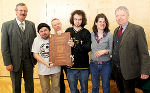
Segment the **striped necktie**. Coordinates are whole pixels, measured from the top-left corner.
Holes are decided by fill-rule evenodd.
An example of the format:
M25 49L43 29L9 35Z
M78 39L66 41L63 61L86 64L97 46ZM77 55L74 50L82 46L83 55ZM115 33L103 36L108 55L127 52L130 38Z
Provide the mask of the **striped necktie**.
M20 29L24 32L24 23L20 23L19 25Z

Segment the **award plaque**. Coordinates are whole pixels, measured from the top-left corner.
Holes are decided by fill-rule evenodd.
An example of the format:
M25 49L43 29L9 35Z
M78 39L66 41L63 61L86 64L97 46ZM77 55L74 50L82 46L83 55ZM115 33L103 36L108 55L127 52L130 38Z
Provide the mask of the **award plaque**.
M52 61L54 65L57 66L70 65L72 63L71 58L71 48L68 44L68 42L70 39L70 32L66 32L64 33L60 34L62 35L52 34L49 40L49 59L51 63Z

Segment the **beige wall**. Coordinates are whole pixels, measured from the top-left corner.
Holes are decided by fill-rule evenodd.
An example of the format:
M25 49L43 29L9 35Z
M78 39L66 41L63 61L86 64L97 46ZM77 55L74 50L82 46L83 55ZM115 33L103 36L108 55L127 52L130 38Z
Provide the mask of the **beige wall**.
M27 4L29 12L28 13L27 19L32 21L35 22L36 26L41 22L45 22L49 24L52 19L56 17L60 19L62 21L64 30L71 25L69 23L70 14L73 10L77 9L81 9L85 11L87 15L88 20L88 24L86 25L86 29L87 27L91 32L92 24L93 26L93 21L95 17L98 13L104 13L108 17L110 24L110 29L113 34L113 30L118 26L115 20L115 17L114 12L117 7L122 5L127 7L129 9L130 17L129 21L140 25L144 27L146 34L146 35L148 42L148 46L150 50L150 25L149 27L150 21L150 0L0 0L0 28L1 30L2 23L6 21L11 20L15 18L15 13L14 8L15 10L15 5L20 2L23 2ZM3 75L8 75L8 72L3 69L5 69L3 65L2 58L3 57L0 57L0 76ZM37 72L36 75L34 76L37 76ZM0 34L1 36L1 31Z

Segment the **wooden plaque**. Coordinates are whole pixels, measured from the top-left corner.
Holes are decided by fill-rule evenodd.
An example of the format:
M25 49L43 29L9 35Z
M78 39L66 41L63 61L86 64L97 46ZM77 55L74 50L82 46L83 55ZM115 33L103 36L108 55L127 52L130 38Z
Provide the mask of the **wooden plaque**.
M70 32L66 32L64 33L60 34L62 35L57 35L55 34L51 35L50 39L49 40L49 58L50 62L53 62L55 66L60 65L60 66L65 65L70 65L71 63L71 56L70 58L71 54L71 48L68 44L68 42L70 39Z

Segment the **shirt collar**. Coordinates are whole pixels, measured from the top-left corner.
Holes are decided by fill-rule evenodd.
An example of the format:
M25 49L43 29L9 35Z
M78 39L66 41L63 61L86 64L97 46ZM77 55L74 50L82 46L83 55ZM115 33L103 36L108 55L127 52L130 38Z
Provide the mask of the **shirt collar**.
M122 26L123 30L122 28L122 32L124 32L128 24L128 21L126 24Z
M25 26L25 21L21 22L16 18L17 23L19 26L22 22Z

